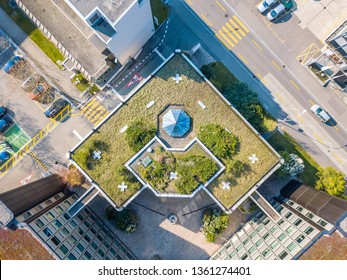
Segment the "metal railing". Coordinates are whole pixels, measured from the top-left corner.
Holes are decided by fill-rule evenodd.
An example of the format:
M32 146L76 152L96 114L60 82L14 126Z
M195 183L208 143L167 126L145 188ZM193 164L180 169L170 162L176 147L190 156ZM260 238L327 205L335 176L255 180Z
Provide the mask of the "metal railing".
M34 147L51 131L59 124L59 122L63 120L70 114L71 110L71 106L67 105L64 109L60 111L58 115L53 118L52 119L46 126L31 139L16 153L0 167L0 178L4 176L8 171L18 163L21 158L22 158Z

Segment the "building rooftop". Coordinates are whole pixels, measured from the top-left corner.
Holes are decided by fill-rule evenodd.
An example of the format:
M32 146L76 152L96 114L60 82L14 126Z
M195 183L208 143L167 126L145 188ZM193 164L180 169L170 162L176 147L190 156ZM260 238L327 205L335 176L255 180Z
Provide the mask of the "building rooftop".
M66 0L68 1L74 6L75 6L80 13L85 17L86 17L97 7L98 7L100 11L108 17L110 21L114 23L135 1L136 0L90 0L86 1L84 0Z

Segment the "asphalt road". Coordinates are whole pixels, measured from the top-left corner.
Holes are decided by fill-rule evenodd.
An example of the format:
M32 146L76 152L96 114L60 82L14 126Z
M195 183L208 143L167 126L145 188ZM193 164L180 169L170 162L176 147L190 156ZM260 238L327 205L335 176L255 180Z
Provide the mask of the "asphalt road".
M347 147L347 114L345 106L337 96L327 88L323 88L300 63L293 54L280 39L275 36L264 22L256 9L250 9L243 1L209 0L205 1L187 0L187 4L180 1L172 1L171 4L182 19L189 23L194 32L210 51L234 73L237 78L248 83L259 95L260 100L269 111L282 122L283 126L305 147L306 142L313 141L316 147L311 146L309 150L316 159L321 154L322 161L328 157L342 172L347 173ZM332 121L326 124L321 123L310 111L310 107L314 103L320 104L332 117ZM222 53L211 37L216 37L216 33L224 45ZM292 24L296 17L292 14L290 19L280 24ZM237 27L233 26L230 19L236 23ZM245 35L241 35L240 28ZM304 33L297 36L305 36ZM236 30L239 36L235 34Z

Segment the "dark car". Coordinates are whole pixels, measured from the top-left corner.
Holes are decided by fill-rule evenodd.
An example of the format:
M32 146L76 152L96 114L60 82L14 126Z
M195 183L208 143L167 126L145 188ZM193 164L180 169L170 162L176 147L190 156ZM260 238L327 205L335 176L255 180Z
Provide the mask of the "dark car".
M6 64L3 68L4 71L8 73L12 67L16 65L21 59L22 58L18 56L14 56L11 60L6 63Z
M8 152L4 151L0 152L0 165L4 164L10 157L10 154Z
M4 133L6 129L10 126L10 123L5 119L0 119L0 133Z
M7 111L7 110L4 106L0 106L0 119L1 119L6 115Z
M57 99L49 108L48 107L44 113L46 117L51 118L53 118L58 115L58 113L62 110L67 106L70 104L64 99L60 98L61 99Z

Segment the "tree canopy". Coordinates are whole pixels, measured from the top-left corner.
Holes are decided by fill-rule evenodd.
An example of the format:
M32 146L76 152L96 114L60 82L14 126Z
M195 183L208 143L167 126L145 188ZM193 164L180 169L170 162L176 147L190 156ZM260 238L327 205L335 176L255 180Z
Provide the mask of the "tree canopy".
M320 168L316 175L317 175L318 179L315 186L317 190L322 190L326 192L331 195L339 197L344 196L344 194L346 187L346 182L344 173L334 169L334 168L329 166L329 167L324 168Z
M126 140L129 146L131 147L134 152L138 152L144 146L155 136L156 129L152 127L147 126L147 125L140 121L136 121L130 125L126 131Z

